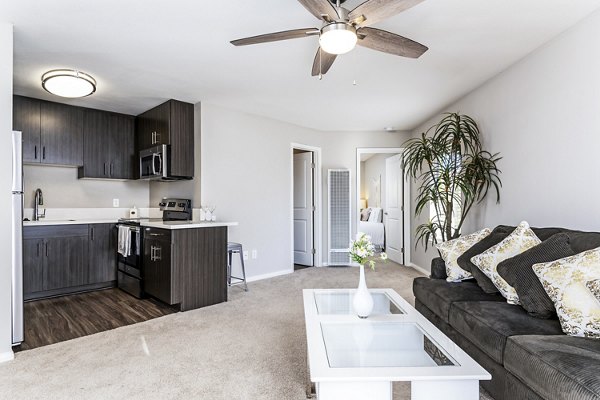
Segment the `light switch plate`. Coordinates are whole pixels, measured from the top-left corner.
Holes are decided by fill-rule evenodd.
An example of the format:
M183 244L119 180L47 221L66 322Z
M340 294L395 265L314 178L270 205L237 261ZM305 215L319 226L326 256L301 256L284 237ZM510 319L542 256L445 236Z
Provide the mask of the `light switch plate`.
M258 250L254 249L252 251L252 259L257 259L257 251Z
M113 207L119 207L119 199L117 198L115 199L113 199Z

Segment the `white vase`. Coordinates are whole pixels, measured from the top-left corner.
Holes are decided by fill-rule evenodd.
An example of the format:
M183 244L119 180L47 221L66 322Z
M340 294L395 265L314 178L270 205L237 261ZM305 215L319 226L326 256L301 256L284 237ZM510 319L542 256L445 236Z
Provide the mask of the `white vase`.
M359 285L353 299L353 307L355 311L359 318L367 318L371 313L373 309L373 299L366 285L364 270L364 266L360 264L360 276Z

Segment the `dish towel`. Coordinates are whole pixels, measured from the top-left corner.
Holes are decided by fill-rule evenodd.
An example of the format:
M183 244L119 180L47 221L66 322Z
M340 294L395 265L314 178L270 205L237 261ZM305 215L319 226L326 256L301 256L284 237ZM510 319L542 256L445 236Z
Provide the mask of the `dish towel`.
M131 231L129 227L122 225L118 226L118 253L124 256L124 257L128 257L132 253L130 252L131 246Z

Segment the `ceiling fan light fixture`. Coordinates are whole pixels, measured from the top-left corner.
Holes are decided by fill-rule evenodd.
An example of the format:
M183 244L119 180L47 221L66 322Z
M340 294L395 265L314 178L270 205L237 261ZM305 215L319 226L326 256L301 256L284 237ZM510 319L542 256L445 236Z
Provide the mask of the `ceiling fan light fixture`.
M42 87L50 93L59 96L69 98L77 98L89 96L96 91L96 80L90 75L77 70L69 69L55 69L47 72L42 75Z
M322 28L319 39L319 43L322 50L328 53L338 55L344 54L350 52L356 46L358 38L357 39L356 30L353 26L343 22L335 22L326 25Z

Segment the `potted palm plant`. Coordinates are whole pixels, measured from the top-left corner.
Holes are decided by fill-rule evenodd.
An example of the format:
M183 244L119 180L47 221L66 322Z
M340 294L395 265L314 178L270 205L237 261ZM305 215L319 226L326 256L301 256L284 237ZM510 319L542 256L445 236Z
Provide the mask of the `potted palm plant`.
M502 185L499 175L500 171L497 164L501 158L498 153L493 154L483 149L478 126L471 117L457 113L447 113L441 121L416 138L411 139L404 143L403 159L406 176L414 180L418 185L416 196L415 212L417 216L433 207L433 213L428 222L420 225L416 228L416 244L423 243L426 250L430 241L435 244L459 237L464 221L474 205L483 201L491 190L496 196L496 201L500 202L500 189Z

